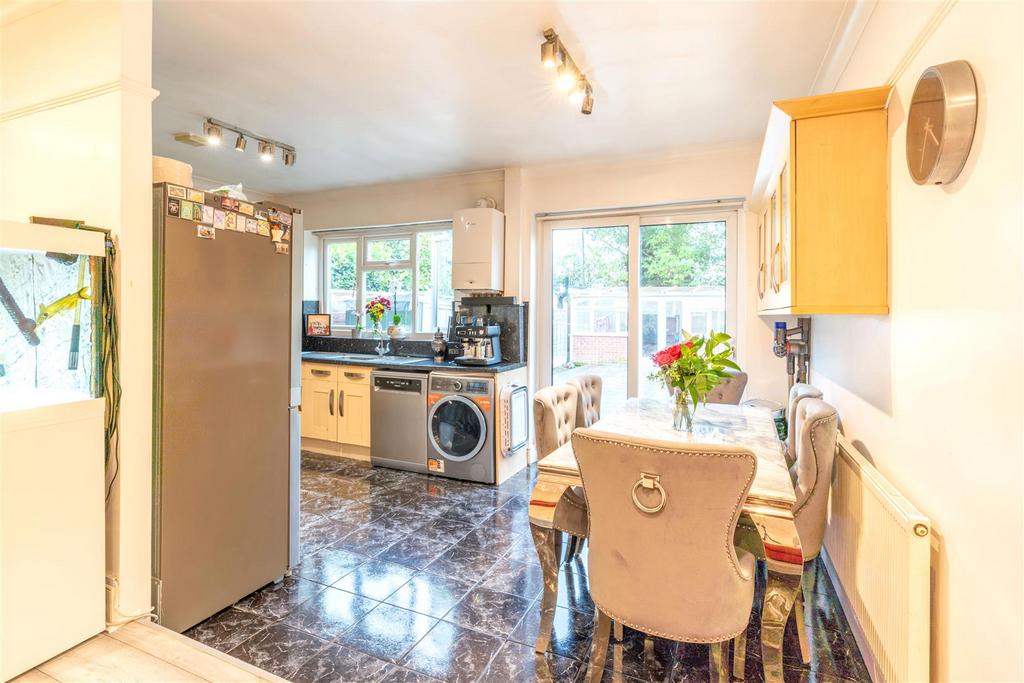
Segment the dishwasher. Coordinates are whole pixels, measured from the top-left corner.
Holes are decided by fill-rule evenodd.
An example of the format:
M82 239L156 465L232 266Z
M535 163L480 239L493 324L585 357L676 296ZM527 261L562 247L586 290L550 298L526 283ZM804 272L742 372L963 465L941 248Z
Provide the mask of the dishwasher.
M423 473L427 473L427 396L428 374L393 370L374 370L371 375L371 434L370 457L372 465Z

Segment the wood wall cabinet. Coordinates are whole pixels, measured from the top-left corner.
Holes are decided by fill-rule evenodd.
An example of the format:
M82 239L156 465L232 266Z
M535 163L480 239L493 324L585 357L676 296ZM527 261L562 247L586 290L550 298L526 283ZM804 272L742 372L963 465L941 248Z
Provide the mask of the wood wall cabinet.
M891 87L882 87L774 102L759 165L752 204L757 218L757 271L755 279L758 312L762 314L888 314L888 149L887 108Z
M370 369L364 367L309 363L303 363L301 395L301 437L365 447L370 446L370 396L369 391Z

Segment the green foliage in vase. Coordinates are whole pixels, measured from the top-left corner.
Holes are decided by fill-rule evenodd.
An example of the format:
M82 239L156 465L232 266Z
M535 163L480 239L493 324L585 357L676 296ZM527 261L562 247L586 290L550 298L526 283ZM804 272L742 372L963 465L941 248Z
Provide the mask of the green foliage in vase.
M728 370L740 370L738 364L731 360L734 350L730 334L711 332L708 336L692 335L684 332L684 342L670 346L653 354L652 359L658 369L649 375L650 380L664 382L667 386L678 389L691 398L695 407L700 403L706 401L706 396L729 376Z

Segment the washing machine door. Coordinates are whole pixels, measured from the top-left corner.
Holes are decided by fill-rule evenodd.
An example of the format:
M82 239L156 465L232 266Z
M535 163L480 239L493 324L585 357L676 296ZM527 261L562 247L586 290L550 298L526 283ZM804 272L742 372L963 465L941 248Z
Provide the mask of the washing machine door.
M473 401L463 396L453 395L443 397L434 404L429 415L429 436L434 447L445 459L458 462L466 461L478 454L483 447L487 436L487 427L484 414Z

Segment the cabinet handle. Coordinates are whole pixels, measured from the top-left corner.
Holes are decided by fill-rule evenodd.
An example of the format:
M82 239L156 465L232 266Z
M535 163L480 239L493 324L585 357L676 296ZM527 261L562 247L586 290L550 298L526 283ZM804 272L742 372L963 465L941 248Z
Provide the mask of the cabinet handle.
M339 416L344 418L344 406L345 392L341 389L339 400Z
M759 299L763 299L765 292L765 288L767 276L767 271L765 263L761 262L759 266L757 280L757 290Z
M330 377L330 371L319 369L311 369L311 374L315 376L324 377Z
M365 379L366 375L362 373L344 372L344 377L354 380L361 380Z
M782 275L782 261L781 242L775 244L776 245L772 253L770 272L772 288L777 294L780 290ZM778 277L776 277L776 263L778 263Z
M334 414L333 404L334 396L334 389L331 389L329 395L329 413L332 417Z

